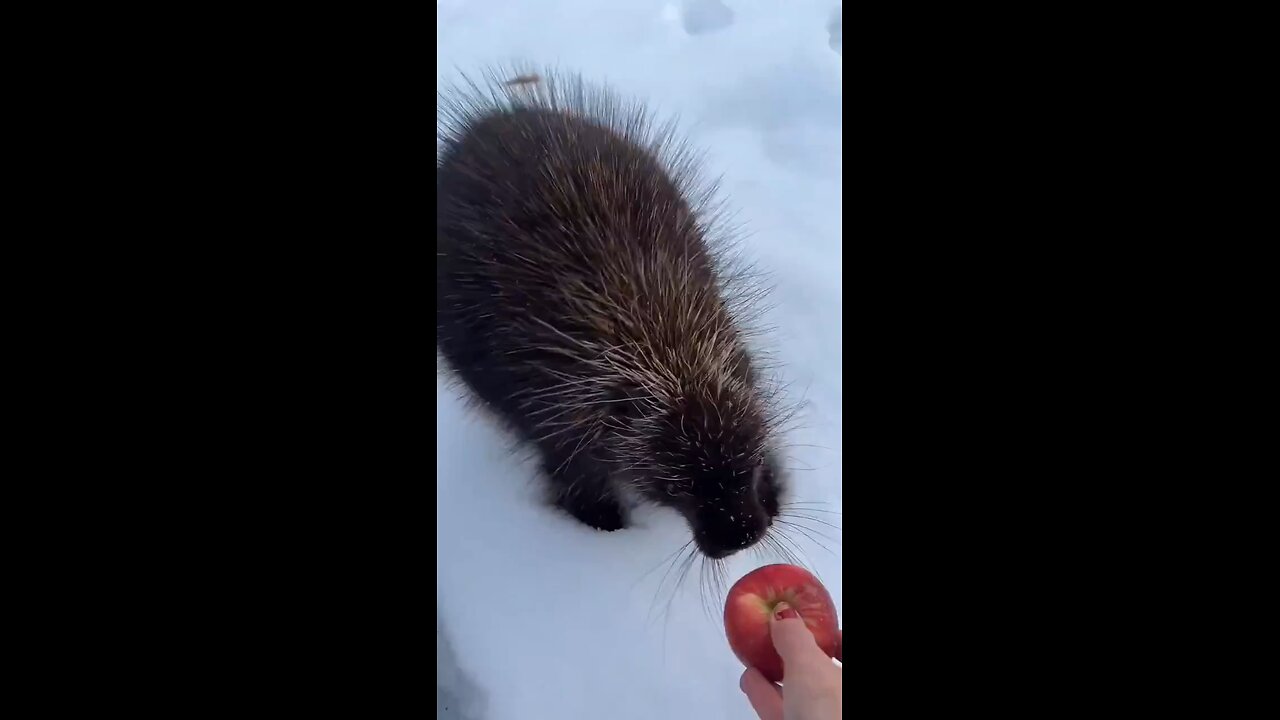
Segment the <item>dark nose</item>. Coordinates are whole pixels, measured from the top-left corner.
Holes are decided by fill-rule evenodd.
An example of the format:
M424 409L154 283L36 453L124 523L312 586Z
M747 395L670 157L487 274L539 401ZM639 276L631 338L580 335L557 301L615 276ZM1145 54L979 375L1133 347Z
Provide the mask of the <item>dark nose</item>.
M721 559L729 556L735 553L740 548L702 548L703 554L712 559Z
M709 522L696 529L694 534L699 550L706 556L713 559L721 559L755 544L767 529L767 523L758 526L750 522L725 525Z

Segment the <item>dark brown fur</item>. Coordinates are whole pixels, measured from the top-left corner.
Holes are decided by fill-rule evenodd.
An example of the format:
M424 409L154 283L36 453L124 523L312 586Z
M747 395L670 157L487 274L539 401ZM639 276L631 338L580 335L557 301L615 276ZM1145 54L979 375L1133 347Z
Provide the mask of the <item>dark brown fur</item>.
M710 190L698 183L692 158L673 138L670 126L655 129L644 110L573 78L540 72L533 82L512 84L495 72L482 84L470 83L438 93L437 237L437 343L440 354L472 391L539 451L556 503L583 522L605 531L625 527L627 493L676 509L687 519L699 549L710 558L722 557L759 541L777 515L782 482L772 449L777 413L746 345L744 313L760 293L759 285L732 271L716 233Z

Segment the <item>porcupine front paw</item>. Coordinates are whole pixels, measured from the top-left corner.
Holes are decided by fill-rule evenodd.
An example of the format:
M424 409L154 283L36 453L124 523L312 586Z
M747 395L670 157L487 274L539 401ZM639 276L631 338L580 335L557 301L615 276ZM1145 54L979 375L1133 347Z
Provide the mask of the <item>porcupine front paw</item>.
M610 492L596 498L580 493L575 493L570 495L562 495L557 501L557 505L583 523L598 530L611 531L622 529L627 526L625 511L619 501Z
M626 511L609 480L609 468L595 459L589 447L583 448L579 442L543 449L544 468L552 482L555 504L581 522L595 529L606 531L615 531L627 527ZM567 447L574 447L577 452L564 452Z

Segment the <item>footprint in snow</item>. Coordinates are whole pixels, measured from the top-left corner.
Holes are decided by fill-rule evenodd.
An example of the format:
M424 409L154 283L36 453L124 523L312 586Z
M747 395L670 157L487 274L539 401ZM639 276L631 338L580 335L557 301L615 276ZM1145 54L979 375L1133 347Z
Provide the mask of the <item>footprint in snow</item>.
M691 35L697 35L710 33L729 27L734 21L734 12L720 0L684 0L681 15L682 23L685 31Z

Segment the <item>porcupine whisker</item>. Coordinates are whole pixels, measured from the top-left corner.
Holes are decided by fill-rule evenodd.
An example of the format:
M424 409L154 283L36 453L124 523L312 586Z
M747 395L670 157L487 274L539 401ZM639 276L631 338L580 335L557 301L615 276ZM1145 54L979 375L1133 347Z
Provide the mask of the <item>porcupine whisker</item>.
M665 565L668 567L667 571L660 580L658 586L660 589L671 569L671 563L694 542L691 538L674 551L663 558L659 563L643 574L640 577L636 582L637 585L647 577L652 574Z
M780 559L785 562L790 562L795 565L794 559L786 548L782 547L777 539L775 531L771 529L761 540L761 545L767 548L771 551Z
M791 508L787 508L779 515L791 519L800 519L805 521L819 524L838 531L843 530L840 526L823 519L809 515L806 510L798 510Z
M793 556L798 560L807 556L803 549L788 532L788 528L780 523L775 523L774 527L778 530L778 538L782 544L794 550ZM795 564L800 564L804 566L809 566L805 563L798 562Z
M827 503L802 504L794 503L782 503L780 507L786 509L794 508L806 512L812 512L832 515L838 517L843 515L840 511L827 510L817 506L820 505L826 505Z
M829 542L836 544L840 544L840 539L827 530L792 520L777 519L776 521L784 524L787 528L792 529L807 537L807 538L816 542L819 537ZM835 534L841 534L841 531L837 530Z
M785 527L798 533L803 536L808 540L821 547L834 556L839 555L824 543L830 543L838 546L841 541L837 538L810 527L798 525L794 523L783 521Z
M680 564L681 570L676 576L675 582L667 601L663 614L669 618L671 604L693 565L698 555L694 550L691 542L688 553Z
M782 520L777 520L784 526L794 530L804 536L809 540L834 556L839 556L832 549L812 534L810 530L795 523ZM837 541L833 538L823 535L828 541L835 542Z
M793 549L793 545L787 542L785 534L775 525L770 534L773 546L787 562L805 567L807 566Z

